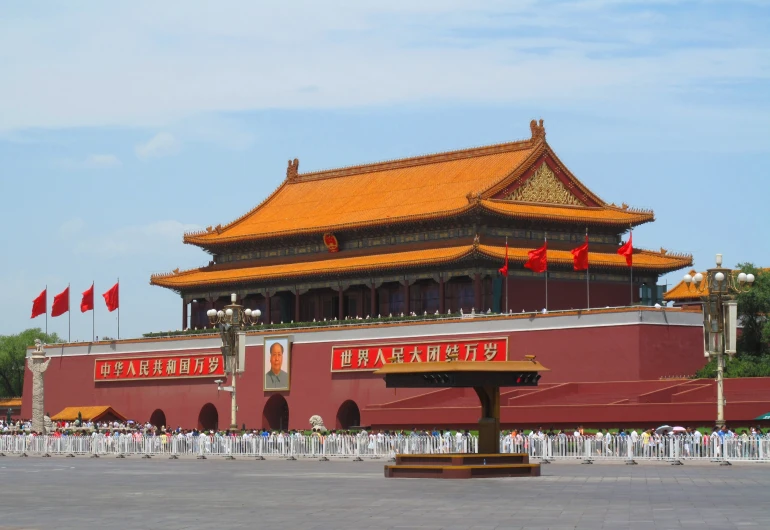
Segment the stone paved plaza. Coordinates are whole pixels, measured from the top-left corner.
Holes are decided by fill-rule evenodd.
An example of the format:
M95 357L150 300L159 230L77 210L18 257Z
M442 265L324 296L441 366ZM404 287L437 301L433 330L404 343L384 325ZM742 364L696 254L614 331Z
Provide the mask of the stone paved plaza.
M760 464L725 467L704 463L675 466L648 463L636 466L608 463L589 465L559 463L543 466L542 478L461 480L383 479L383 462L250 460L233 461L180 459L51 458L6 456L0 459L0 529L13 528L292 528L345 529L382 528L555 528L731 528L770 525L770 467Z

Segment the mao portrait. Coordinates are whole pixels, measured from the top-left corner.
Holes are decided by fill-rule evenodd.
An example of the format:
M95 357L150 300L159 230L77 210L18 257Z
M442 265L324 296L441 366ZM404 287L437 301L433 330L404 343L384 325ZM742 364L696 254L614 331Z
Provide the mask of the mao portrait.
M264 380L264 391L289 390L290 354L290 345L288 337L273 337L265 339L264 352L264 365L266 369Z

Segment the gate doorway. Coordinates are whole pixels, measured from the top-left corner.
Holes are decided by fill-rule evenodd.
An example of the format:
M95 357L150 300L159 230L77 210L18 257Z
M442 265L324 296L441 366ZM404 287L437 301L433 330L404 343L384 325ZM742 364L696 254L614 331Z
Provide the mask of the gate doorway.
M269 398L265 404L263 411L263 416L262 427L268 429L281 431L288 430L289 422L289 411L288 404L285 398L279 394L275 394Z

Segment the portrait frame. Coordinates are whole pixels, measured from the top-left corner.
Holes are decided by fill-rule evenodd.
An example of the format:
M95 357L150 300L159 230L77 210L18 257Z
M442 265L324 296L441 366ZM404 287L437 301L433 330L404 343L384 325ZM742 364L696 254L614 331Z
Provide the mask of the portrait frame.
M290 391L291 371L291 341L289 336L270 336L264 338L263 355L263 392ZM272 365L273 356L271 351L276 345L280 345L282 352L281 364L276 375Z

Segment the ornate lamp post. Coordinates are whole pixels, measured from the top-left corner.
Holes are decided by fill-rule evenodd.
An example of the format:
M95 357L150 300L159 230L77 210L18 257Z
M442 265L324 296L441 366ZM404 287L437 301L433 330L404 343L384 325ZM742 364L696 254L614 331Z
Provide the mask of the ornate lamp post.
M724 355L734 356L736 352L737 332L737 294L749 291L755 279L754 275L722 267L722 254L716 254L716 267L707 270L705 278L701 272L694 275L686 274L683 279L690 292L702 293L704 326L704 339L705 353L706 357L717 356L717 424L720 428L725 425L724 412Z
M245 309L240 305L236 303L237 296L234 292L231 296L231 304L226 306L223 310L210 309L207 313L211 325L218 325L222 341L221 349L224 361L225 373L231 375L231 386L227 387L218 386L219 389L231 392L231 417L230 430L237 430L236 414L237 410L236 391L236 374L245 371L245 334L242 330L242 327L258 323L262 311L257 310Z

